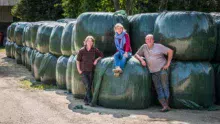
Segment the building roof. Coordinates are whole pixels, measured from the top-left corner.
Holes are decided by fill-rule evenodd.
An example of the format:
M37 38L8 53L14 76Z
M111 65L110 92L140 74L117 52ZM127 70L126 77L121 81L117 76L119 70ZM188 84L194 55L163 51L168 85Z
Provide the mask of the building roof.
M13 6L20 0L0 0L0 6Z

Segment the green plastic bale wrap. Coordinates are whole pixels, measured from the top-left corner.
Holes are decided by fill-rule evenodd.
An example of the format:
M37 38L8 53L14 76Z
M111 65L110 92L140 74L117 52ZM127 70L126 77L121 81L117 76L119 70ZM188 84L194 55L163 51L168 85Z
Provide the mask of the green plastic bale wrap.
M112 70L114 67L114 61L112 57L108 57L101 60L96 66L94 77L94 91L92 103L93 105L97 104L106 107L111 108L132 109L140 109L149 107L151 103L151 76L149 70L141 65L139 61L133 57L128 61L123 72L124 73L119 76L121 77L116 78L113 73Z
M135 53L145 42L145 36L149 34L153 34L154 32L154 26L156 19L157 18L159 14L157 13L145 13L143 14L137 14L132 17L129 21L130 25L130 31L131 43L132 51Z
M210 14L213 18L213 19L217 21L218 20L220 20L220 13L218 12L211 12Z
M45 54L45 55L41 63L39 71L39 75L41 76L41 81L46 84L56 84L56 69L57 57L49 53Z
M71 83L72 87L72 91L73 97L77 98L82 99L84 98L86 90L85 91L85 87L82 81L82 77L78 72L76 62L77 56L75 56L73 61L72 64L73 64L72 67L72 79Z
M56 68L56 83L58 87L58 88L62 89L66 89L66 75L67 65L69 57L64 56L60 56L57 61Z
M215 54L214 61L216 61L220 62L220 20L218 20L217 22L216 20L217 32L217 42Z
M66 23L60 23L54 27L53 28L53 29L50 36L49 45L49 52L57 56L61 56L62 55L61 50L61 39L64 27L65 27Z
M10 27L10 31L9 38L11 42L15 42L14 32L16 27L19 23L17 22L15 22L11 24Z
M212 64L214 69L215 75L215 92L216 100L216 104L220 105L220 64L218 63L219 64L216 63L214 64Z
M21 46L15 45L15 59L17 64L22 64L22 60L21 53L23 47Z
M39 27L44 24L48 22L36 22L31 24L33 25L30 27L31 29L30 28L31 32L31 47L34 49L36 49L37 45L36 42L37 32Z
M21 53L22 65L26 66L24 65L26 65L25 52L27 47L23 47L21 50Z
M35 55L34 64L34 74L35 80L40 81L41 79L39 74L39 70L41 65L41 63L44 57L44 54L40 53L41 52L37 52Z
M33 50L31 53L30 60L31 70L33 77L34 75L34 64L35 58L37 51L38 50Z
M7 29L7 41L11 41L10 36L11 29L11 25L9 25Z
M22 40L22 46L26 46L25 38L25 34L26 26L28 25L26 25L23 31Z
M76 55L78 52L75 47L76 43L75 45L75 40L76 28L74 24L72 31L71 42L71 53L74 55ZM75 22L75 24L76 24L76 23Z
M129 16L127 17L130 23L130 19L131 20L133 16Z
M24 38L25 46L30 47L31 47L31 28L30 28L32 25L32 23L29 23L29 25L28 23L24 29Z
M31 56L33 50L31 48L27 47L26 46L25 55L25 63L26 67L30 72L31 70L31 66L30 62Z
M72 92L72 84L71 84L73 73L72 74L72 69L74 62L74 60L75 56L73 55L71 55L68 60L67 64L66 75L66 88L68 92Z
M10 46L11 42L7 41L6 40L5 46L6 52L6 56L10 58L11 56L11 47Z
M53 29L53 26L54 28L57 24L58 23L50 22L52 23L47 23L40 26L37 31L36 42L36 48L39 52L44 53L48 53L49 51L49 42L51 33Z
M22 42L23 38L22 40L24 33L24 29L28 23L27 22L23 22L23 23L18 24L15 29L14 34L14 39L17 45L23 46L22 45L24 44Z
M73 22L71 21L76 21L76 19L68 18L63 18L65 19L61 19L57 20L57 22L66 23Z
M73 28L75 24L75 20L74 22L69 22L65 27L62 34L61 41L61 49L62 55L69 56L73 53L71 51L71 46L75 47L74 46L74 44L71 44L72 34Z
M183 108L196 109L200 109L207 108L212 106L214 102L214 96L215 98L214 91L214 72L213 68L211 64L207 62L173 62L171 66L171 74L170 78L171 92L171 98L172 98L171 102L171 106L175 108Z
M192 61L197 60L201 61L204 60L211 60L214 56L217 42L216 41L216 33L217 35L216 25L213 19L210 14L199 12L162 12L164 13L160 14L156 20L154 29L154 33L155 41L165 45L175 50L174 58L178 60L188 60Z
M15 58L15 47L16 43L12 42L10 46L11 46L11 56L14 60Z
M95 46L106 55L111 55L115 53L116 49L114 42L114 34L115 36L114 30L114 26L116 23L120 23L124 26L126 30L129 30L129 23L126 15L118 14L114 13L94 12L88 12L86 13L82 13L77 19L77 21L75 25L75 37L74 43L76 52L77 50L78 52L83 45L84 45L83 42L88 35L90 35L94 36L95 40Z

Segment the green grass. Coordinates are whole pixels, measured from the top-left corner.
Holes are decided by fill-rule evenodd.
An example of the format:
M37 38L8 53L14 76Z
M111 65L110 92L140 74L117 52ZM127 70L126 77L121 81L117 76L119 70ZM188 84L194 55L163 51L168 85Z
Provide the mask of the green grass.
M44 84L37 82L34 83L28 80L23 80L19 82L23 85L20 87L27 89L43 90L50 89L57 89L57 86L52 85Z
M3 53L1 52L6 52L5 49L5 47L3 46L0 47L0 52Z

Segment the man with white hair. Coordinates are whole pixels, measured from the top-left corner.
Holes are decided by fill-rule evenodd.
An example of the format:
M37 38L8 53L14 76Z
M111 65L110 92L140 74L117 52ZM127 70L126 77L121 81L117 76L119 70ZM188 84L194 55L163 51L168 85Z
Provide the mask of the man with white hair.
M154 38L152 34L148 34L145 38L145 40L146 44L142 45L135 55L136 58L140 61L143 66L148 66L149 70L152 75L152 79L158 96L158 99L163 108L160 110L163 112L169 111L170 110L169 103L169 97L170 95L169 90L168 73L167 71L170 65L173 55L173 50L170 49L162 44L154 43ZM168 59L166 59L164 55L168 55ZM146 58L146 62L144 61L142 57Z

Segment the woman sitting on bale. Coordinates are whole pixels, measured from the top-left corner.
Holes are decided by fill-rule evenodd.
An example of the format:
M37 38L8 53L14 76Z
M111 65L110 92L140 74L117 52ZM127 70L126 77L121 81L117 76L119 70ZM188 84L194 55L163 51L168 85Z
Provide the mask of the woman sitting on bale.
M92 88L93 75L94 67L103 56L103 53L98 50L98 49L93 46L94 44L95 39L91 36L87 36L84 42L84 47L82 47L79 51L79 52L77 56L77 69L80 75L81 73L82 75L82 81L84 84L86 89L86 93L84 99L85 105L89 105L91 103L92 97L91 86ZM98 58L95 57L98 56Z
M128 59L132 56L132 55L131 51L132 52L130 44L130 40L129 36L126 32L126 31L123 26L122 24L118 23L117 23L114 28L115 32L115 36L114 40L116 48L117 48L117 52L114 55L114 64L115 68L113 70L115 77L117 77L122 73L126 63Z

